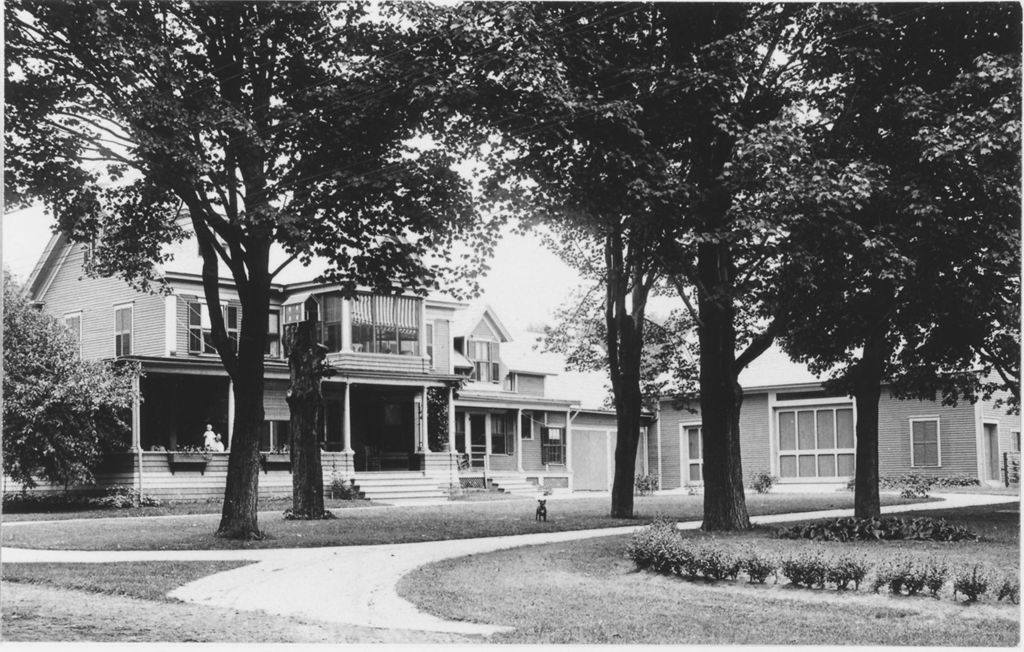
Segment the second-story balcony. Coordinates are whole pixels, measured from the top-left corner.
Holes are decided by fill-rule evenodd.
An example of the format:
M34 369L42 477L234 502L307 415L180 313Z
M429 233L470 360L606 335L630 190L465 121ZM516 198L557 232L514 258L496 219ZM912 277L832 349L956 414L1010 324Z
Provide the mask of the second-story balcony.
M327 347L329 363L338 370L357 369L418 373L430 373L431 361L427 354L426 331L424 327L424 301L420 298L361 294L348 300L335 291L294 296L284 302L284 327L305 319L315 319L318 330L318 340Z

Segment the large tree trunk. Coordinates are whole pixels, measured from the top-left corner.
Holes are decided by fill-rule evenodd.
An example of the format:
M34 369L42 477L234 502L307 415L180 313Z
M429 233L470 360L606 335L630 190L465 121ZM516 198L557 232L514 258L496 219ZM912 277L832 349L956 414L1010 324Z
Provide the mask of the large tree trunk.
M642 407L642 398L639 381L639 374L623 373L620 385L620 393L616 400L617 434L614 458L614 473L611 499L611 518L633 518L635 475L635 462L639 439ZM631 346L640 346L639 342L630 342ZM626 346L626 342L620 342L620 346Z
M319 431L318 424L323 401L321 386L321 377L326 348L317 343L314 334L314 322L307 321L298 324L288 337L290 377L291 382L287 396L290 412L291 452L293 491L293 503L290 518L317 519L331 516L324 508L323 476L318 435Z
M880 515L878 437L879 404L886 357L886 352L883 338L871 337L866 341L862 357L855 370L854 391L857 418L856 433L855 516L866 518Z
M704 518L702 529L712 531L744 529L751 527L746 507L740 449L739 418L743 394L737 378L735 318L729 294L719 290L727 286L730 270L729 253L725 244L702 244L698 250L698 273L706 290L699 295L700 395L703 446Z
M259 473L259 432L264 419L263 399L264 391L264 351L269 306L269 277L264 284L254 279L246 292L239 292L243 308L236 369L233 379L235 410L222 516L216 536L235 539L257 539L262 537L257 518Z

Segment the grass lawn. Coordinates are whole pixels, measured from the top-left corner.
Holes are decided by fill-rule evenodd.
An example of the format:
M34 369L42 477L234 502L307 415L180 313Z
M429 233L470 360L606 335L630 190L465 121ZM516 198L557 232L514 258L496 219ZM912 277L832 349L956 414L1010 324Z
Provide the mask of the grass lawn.
M45 520L53 520L138 517L178 515L220 514L223 504L221 500L214 501L193 501L169 502L159 506L121 509L101 509L77 507L47 511L4 511L2 517L4 522L15 522ZM340 509L379 506L379 503L367 500L344 500L325 497L325 507L329 509ZM293 505L291 498L261 500L259 506L261 511L282 513Z
M640 497L635 500L635 519L609 519L609 499L605 497L557 500L548 502L548 522L534 521L535 501L531 498L487 502L460 501L439 506L343 510L336 519L320 521L285 521L279 512L260 513L260 525L269 537L261 541L239 542L213 537L220 514L128 519L97 519L4 524L0 530L4 546L51 549L108 550L216 549L312 547L412 542L641 525L660 515L680 521L701 519L704 498L698 496L670 495ZM751 515L843 508L852 508L853 496L849 492L814 495L800 494L749 495L746 502ZM885 504L917 503L889 495L882 497Z
M512 626L516 630L489 639L497 643L562 644L597 644L610 643L689 644L1015 646L1019 640L1019 607L988 597L975 604L955 603L946 588L940 598L876 595L867 590L848 592L796 589L783 584L749 585L743 582L697 583L635 570L624 556L628 535L513 549L440 562L411 572L400 582L399 593L422 609L445 618ZM773 539L774 528L761 528L733 535L717 535L718 540L736 546L752 544L760 550L793 550L798 547L820 545L829 553L860 552L876 563L896 554L945 559L952 564L980 563L1019 573L1019 516L999 507L939 510L927 514L972 528L986 539L980 542L947 543L907 542L824 544ZM694 530L683 536L709 537Z

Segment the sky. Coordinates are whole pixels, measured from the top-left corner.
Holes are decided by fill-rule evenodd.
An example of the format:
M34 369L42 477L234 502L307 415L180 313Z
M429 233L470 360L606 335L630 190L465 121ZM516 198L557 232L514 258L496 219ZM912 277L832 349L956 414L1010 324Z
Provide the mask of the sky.
M483 294L478 300L486 302L497 311L501 320L512 330L522 331L532 324L550 323L552 311L560 305L580 282L575 272L542 245L538 238L507 233L496 248L490 271L481 283ZM24 282L32 271L52 233L54 219L41 208L30 208L3 215L2 262L18 280Z

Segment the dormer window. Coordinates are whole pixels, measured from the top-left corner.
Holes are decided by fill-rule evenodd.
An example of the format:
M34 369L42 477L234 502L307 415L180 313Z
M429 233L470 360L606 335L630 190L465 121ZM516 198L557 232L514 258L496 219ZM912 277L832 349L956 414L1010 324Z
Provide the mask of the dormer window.
M474 377L477 381L498 383L500 379L498 343L474 340L471 347L470 356L474 366Z

